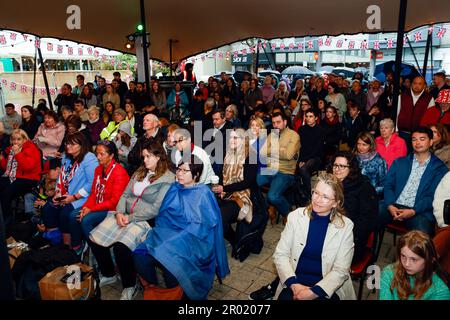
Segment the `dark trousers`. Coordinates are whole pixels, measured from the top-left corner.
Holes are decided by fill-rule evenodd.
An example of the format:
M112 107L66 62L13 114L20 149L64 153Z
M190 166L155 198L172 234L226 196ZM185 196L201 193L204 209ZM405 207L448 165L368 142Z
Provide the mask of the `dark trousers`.
M73 248L75 248L81 245L83 237L81 229L78 222L76 221L76 217L79 213L79 208L75 210L72 204L68 204L64 206L55 206L50 199L44 206L42 212L44 223L49 229L51 222L51 227L55 227L52 225L56 222L58 223L58 227L62 233L69 234L71 235L71 244ZM76 223L75 228L72 224Z
M321 162L321 158L312 158L305 162L304 166L298 169L298 173L301 177L304 185L305 191L307 196L310 197L311 193L311 176L312 172L313 172L320 169Z
M403 131L399 131L398 134L400 137L404 139L407 147L407 151L409 155L411 153L413 152L412 143L412 137L411 133Z
M121 279L123 288L133 287L136 283L136 269L135 269L132 251L128 247L122 243L116 241L112 246L116 263ZM98 245L89 240L88 243L97 261L101 274L105 277L111 277L116 274L113 260L109 248Z
M163 277L165 282L166 288L174 288L179 284L178 281L173 274L172 274L160 263L152 256L148 254L134 254L133 256L137 272L145 281L151 284L158 286L157 275L156 271L157 267L161 268L163 272Z
M9 225L11 222L12 211L11 206L12 200L16 197L31 192L32 188L37 186L38 182L33 180L23 179L17 179L11 183L9 177L0 177L0 195L1 207L4 219L5 225Z
M229 200L223 200L219 202L222 218L223 232L224 238L229 241L233 248L236 244L235 242L236 234L231 225L233 223L237 221L238 213L239 215L240 208L235 201Z
M426 233L432 237L434 233L436 221L429 220L424 214L419 214L412 217L404 221L405 227L409 230L417 230L422 231ZM393 217L387 209L387 207L384 201L379 201L379 212L377 218L377 227L379 233L385 228L385 226L393 221Z
M4 224L3 217L0 213L0 301L5 300L14 300L15 298L12 280L9 259L5 237L5 229Z

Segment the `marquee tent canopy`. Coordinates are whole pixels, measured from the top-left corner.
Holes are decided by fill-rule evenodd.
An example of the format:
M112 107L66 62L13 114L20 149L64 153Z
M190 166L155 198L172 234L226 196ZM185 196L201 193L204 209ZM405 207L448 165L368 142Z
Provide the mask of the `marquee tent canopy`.
M283 0L274 1L264 0L255 0L239 1L235 0L217 1L192 0L188 1L170 0L146 0L145 5L147 30L150 34L150 52L152 58L169 62L169 39L175 40L173 47L173 62L184 58L240 40L255 37L266 39L300 36L336 35L375 32L393 32L397 31L400 0L341 0L305 1ZM48 1L24 0L20 2L2 1L0 5L0 29L7 29L47 37L70 40L119 51L125 52L126 36L136 31L136 26L140 21L140 11L139 0L68 0ZM406 20L406 31L411 30L418 26L449 21L450 1L436 0L408 0ZM70 5L78 5L81 12L81 28L73 30L67 28L66 21L71 15L65 12ZM374 4L380 7L381 29L368 29L367 21L370 16L366 9Z

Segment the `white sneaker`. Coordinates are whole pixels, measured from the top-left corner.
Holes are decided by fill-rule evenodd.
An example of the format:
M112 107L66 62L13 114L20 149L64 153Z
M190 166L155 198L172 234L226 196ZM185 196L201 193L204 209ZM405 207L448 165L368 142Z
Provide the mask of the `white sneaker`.
M100 280L100 285L99 283L100 288L107 285L113 284L118 281L118 279L117 275L115 275L111 277L101 277Z
M138 290L137 286L132 287L124 288L122 292L120 300L134 300L138 292Z

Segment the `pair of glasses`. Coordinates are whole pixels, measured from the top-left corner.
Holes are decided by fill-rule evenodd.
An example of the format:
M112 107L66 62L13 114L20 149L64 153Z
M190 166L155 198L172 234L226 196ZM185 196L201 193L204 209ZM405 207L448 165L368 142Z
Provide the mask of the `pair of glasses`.
M174 140L173 142L176 146L179 142L180 143L185 140L182 138L178 139L180 140Z
M187 170L180 167L179 167L175 170L178 172L179 172L184 175L185 174L188 172L192 171L191 170Z
M326 202L326 203L330 202L334 200L334 198L331 198L328 196L320 193L315 190L312 190L311 194L313 198L322 199L322 201Z
M337 164L333 164L333 168L336 169L342 170L346 168L350 168L350 166L348 165Z

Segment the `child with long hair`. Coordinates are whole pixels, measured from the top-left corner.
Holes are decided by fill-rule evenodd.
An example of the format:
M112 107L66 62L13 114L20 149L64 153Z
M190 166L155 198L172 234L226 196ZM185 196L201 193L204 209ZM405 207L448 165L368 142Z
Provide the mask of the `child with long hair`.
M423 232L415 230L407 233L400 238L397 249L397 259L395 263L387 266L382 272L381 277L380 300L407 300L411 299L418 300L450 300L450 291L447 285L442 278L443 274L440 270L434 245L429 236Z

